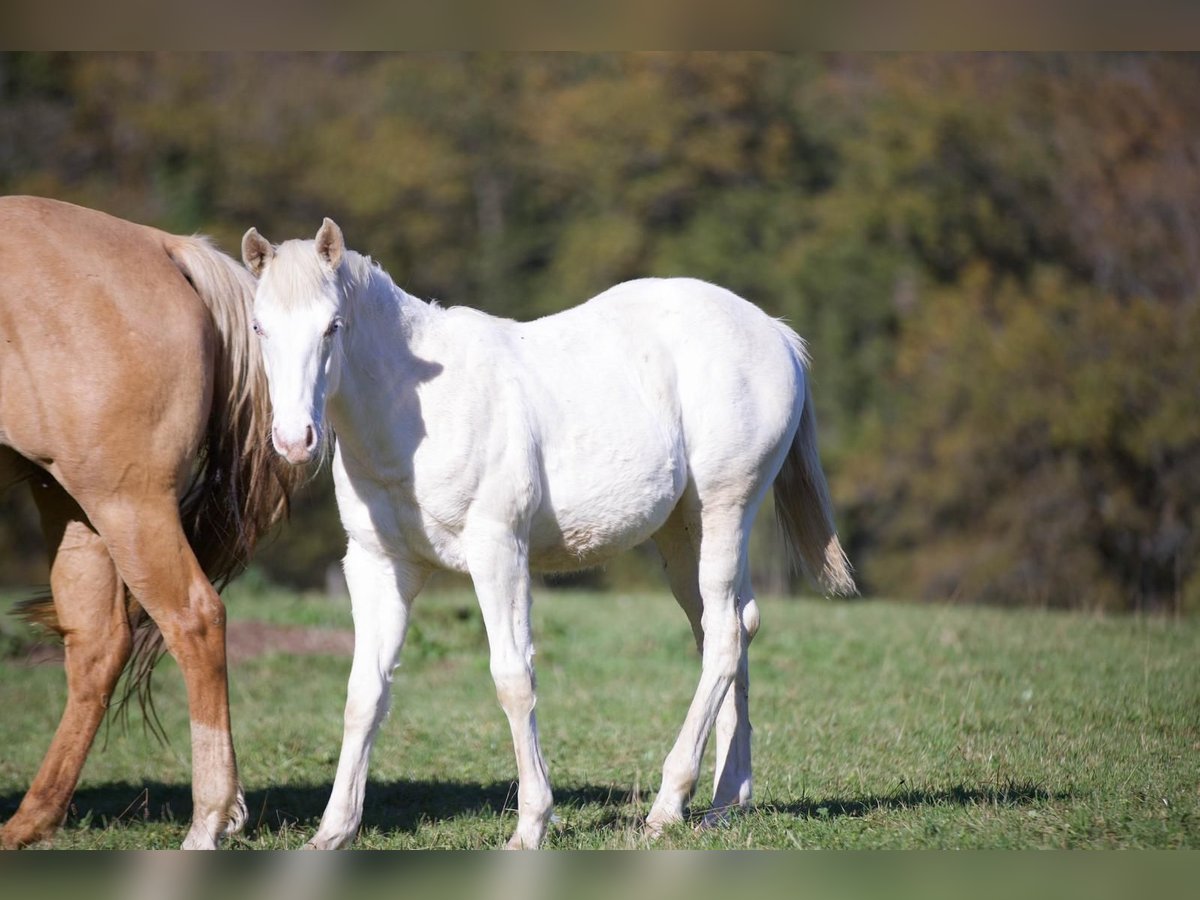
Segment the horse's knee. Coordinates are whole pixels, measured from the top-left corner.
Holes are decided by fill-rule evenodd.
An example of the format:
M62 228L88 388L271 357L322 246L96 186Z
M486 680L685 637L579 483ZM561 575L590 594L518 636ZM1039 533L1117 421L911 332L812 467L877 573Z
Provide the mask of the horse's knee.
M498 700L505 712L511 716L526 715L533 711L536 701L535 689L532 673L526 668L509 668L503 669L493 668L492 675Z
M378 703L369 701L365 702L362 698L351 697L345 707L343 717L344 728L346 732L357 733L364 733L369 732L374 728L376 721L383 717L378 712Z
M344 726L347 731L370 733L387 715L390 694L387 680L381 677L376 681L369 682L362 680L352 681L347 696L347 701L344 712Z
M205 628L214 628L223 631L226 623L226 608L224 602L210 584L205 580L193 585L189 593L190 609L194 621L202 623Z
M206 582L194 583L189 590L187 603L166 617L168 621L159 623L169 646L208 647L219 643L223 649L226 620L226 609L224 603L214 589Z

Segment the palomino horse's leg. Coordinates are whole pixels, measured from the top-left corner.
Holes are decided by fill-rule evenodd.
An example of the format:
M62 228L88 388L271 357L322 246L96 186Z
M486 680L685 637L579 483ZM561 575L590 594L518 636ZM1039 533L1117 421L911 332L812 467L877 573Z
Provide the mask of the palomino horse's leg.
M201 569L183 533L174 495L135 502L126 496L89 510L94 524L105 539L120 576L162 632L167 647L179 665L187 689L191 726L193 785L193 823L183 845L184 849L213 849L221 836L238 831L245 822L245 804L238 780L230 727L225 648L225 606Z
M386 554L371 552L351 538L345 560L345 570L351 598L355 633L355 645L344 716L344 732L340 758L331 795L316 836L305 846L310 849L337 849L353 841L361 821L370 752L377 731L387 712L393 671L406 634L412 600L428 578L427 570L403 565Z
M104 543L89 525L76 503L49 476L37 475L33 486L51 559L50 580L58 621L64 632L68 697L62 719L42 764L19 809L0 832L0 846L23 846L51 836L62 820L88 752L116 684L131 651L131 636L124 599L124 590Z
M647 819L647 831L654 836L665 826L682 820L684 809L697 784L705 745L729 688L736 676L742 652L742 626L738 612L737 593L748 534L748 523L742 509L719 511L714 509L703 512L698 557L697 580L703 603L702 621L703 639L701 676L682 728L664 763L662 784Z
M527 546L523 538L500 526L475 525L465 539L469 567L482 612L490 646L490 668L499 701L510 724L518 770L518 824L507 846L512 849L534 849L540 845L552 812L553 799L547 769L539 743L535 711L536 700L530 615L531 601Z
M758 626L759 613L751 591L748 575L742 575L737 595L739 615L742 624L740 652L737 671L732 688L727 691L715 724L716 761L714 779L713 808L705 817L705 825L716 824L724 812L733 806L747 806L751 798L751 730L748 711L749 683L748 648ZM682 505L654 537L655 543L663 557L668 581L673 594L688 618L699 650L703 653L702 601L699 587L697 554L693 537L699 534L698 524L688 526Z

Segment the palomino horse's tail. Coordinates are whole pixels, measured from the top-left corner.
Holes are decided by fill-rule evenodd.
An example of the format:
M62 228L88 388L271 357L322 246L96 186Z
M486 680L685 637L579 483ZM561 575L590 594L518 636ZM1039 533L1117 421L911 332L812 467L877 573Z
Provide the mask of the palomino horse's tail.
M169 236L165 244L168 253L209 309L217 336L213 398L207 430L191 482L181 502L181 518L191 546L207 576L219 590L246 566L259 539L286 513L290 493L306 473L284 463L271 446L268 390L258 344L251 329L252 305L256 286L253 277L231 258L217 250L206 238Z
M791 330L783 327L805 385L801 420L774 486L776 514L785 535L785 541L794 566L804 571L832 595L847 596L856 594L857 590L849 561L837 536L828 486L819 461L815 413L807 376L808 359L803 340Z
M249 273L204 238L164 235L164 249L209 310L217 339L214 363L212 404L205 434L188 484L180 501L180 518L190 545L207 577L219 591L246 566L258 541L287 511L290 494L304 476L302 470L283 464L269 442L270 412L266 378L250 323L255 282ZM130 699L137 697L149 729L163 737L152 702L151 674L165 650L159 628L130 595L127 600L133 633L133 649L126 669L123 694L113 708L124 714ZM60 632L51 596L46 592L20 604L20 614L30 621Z
M290 494L303 477L303 471L283 464L269 441L270 411L267 383L258 344L251 331L251 308L256 287L253 277L231 258L217 250L207 238L167 235L164 249L208 308L217 337L212 404L205 435L188 485L180 502L180 517L187 539L203 571L218 591L246 567L258 541L287 512ZM165 649L159 628L130 597L134 639L123 692L116 708L124 712L135 695L150 728L163 737L153 706L150 675Z

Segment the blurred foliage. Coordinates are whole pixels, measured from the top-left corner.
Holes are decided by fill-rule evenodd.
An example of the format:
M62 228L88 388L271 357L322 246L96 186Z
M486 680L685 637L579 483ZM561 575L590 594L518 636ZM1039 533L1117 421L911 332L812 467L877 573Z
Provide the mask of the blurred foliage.
M0 57L0 190L56 196L176 231L207 231L233 253L249 224L276 239L311 234L327 214L413 294L518 318L552 313L631 276L685 274L720 282L794 325L810 341L823 448L847 541L866 590L884 595L1104 609L1200 609L1196 519L1200 498L1200 436L1195 348L1200 345L1200 116L1194 100L1200 60L1184 55L803 56L763 54L231 54L6 54ZM343 543L325 481L298 500L293 523L259 560L273 578L299 585L322 584ZM777 539L762 528L753 547L762 590L795 587L782 567ZM653 554L641 553L581 580L593 585L653 578ZM10 540L3 571L20 581L29 568ZM5 498L4 537L30 513Z

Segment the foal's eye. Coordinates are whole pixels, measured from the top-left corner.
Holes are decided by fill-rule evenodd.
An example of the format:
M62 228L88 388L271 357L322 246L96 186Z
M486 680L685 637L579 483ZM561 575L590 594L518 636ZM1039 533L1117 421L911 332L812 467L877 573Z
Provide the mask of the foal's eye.
M339 316L331 321L324 335L327 339L331 336L342 328L344 323L342 319Z
M252 329L254 333L260 337L263 337L264 335L263 329L257 320L252 321Z

